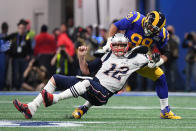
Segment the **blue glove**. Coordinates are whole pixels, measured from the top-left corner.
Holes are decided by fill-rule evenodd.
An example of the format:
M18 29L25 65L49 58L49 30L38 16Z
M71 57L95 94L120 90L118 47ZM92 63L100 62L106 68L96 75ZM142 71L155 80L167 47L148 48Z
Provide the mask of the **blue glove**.
M0 40L0 52L4 52L10 49L11 44L10 41L6 41Z

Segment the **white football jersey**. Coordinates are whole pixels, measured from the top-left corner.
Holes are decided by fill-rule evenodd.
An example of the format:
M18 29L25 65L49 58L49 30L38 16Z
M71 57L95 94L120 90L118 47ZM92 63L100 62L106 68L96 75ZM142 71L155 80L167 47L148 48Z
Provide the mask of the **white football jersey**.
M149 61L147 55L143 54L138 54L134 57L132 58L128 58L129 54L130 55L129 51L126 55L125 53L125 57L118 57L112 53L110 56L109 55L109 53L106 53L101 59L103 63L102 62L102 66L99 70L95 76L96 77L99 79L101 85L108 89L110 91L114 93L117 91L119 91L125 84L128 78L131 74L139 69ZM105 58L109 56L109 57L106 61Z

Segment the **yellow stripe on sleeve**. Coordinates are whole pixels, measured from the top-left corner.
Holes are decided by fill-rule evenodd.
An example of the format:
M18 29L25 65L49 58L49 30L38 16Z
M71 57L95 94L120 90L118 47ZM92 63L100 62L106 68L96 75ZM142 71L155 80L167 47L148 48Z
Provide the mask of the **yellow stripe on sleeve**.
M163 41L166 37L166 30L167 29L163 28Z
M133 23L139 20L140 16L140 14L141 13L137 12L137 17L133 20L132 24Z

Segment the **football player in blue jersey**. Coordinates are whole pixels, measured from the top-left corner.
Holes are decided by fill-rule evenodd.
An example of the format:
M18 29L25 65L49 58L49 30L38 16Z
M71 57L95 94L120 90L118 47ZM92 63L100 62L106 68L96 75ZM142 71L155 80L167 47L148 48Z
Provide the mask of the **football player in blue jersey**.
M114 94L123 88L129 76L134 72L144 66L148 64L149 60L149 56L145 54L148 52L148 48L144 46L139 46L128 51L129 46L128 42L129 40L123 34L117 33L112 39L111 47L111 51L105 54L102 58L98 58L88 64L87 63L85 58L87 53L87 46L82 46L78 48L78 57L81 70L83 74L88 75L91 73L98 71L93 79L73 76L65 76L57 74L53 75L39 95L31 102L27 104L22 103L18 100L14 100L13 103L17 110L24 114L25 118L30 119L35 113L38 108L41 104L43 102L46 107L56 103L61 100L80 96L87 100L86 104L100 106L107 103L108 99ZM87 112L87 108L82 108L82 110L78 110L78 112L74 114L74 118L81 118L81 116ZM56 87L65 89L66 90L58 94L52 94L55 90Z
M144 77L148 78L154 81L156 85L156 90L157 94L160 99L160 103L161 109L160 118L163 119L181 119L181 117L176 115L171 111L169 106L168 103L168 88L165 75L163 71L159 66L161 66L167 59L169 52L167 48L167 42L169 35L167 31L164 27L166 23L166 19L164 15L162 13L155 11L153 11L149 13L145 16L136 11L132 11L124 18L112 24L109 30L109 36L107 42L107 43L103 48L103 49L98 50L98 52L103 53L107 52L107 50L110 50L110 45L112 37L115 33L121 30L125 31L125 36L130 39L129 40L129 45L130 49L135 47L141 45L145 46L151 49L151 53L154 58L156 58L156 60L152 61L149 62L147 66L137 71L137 73ZM91 106L88 101L84 105L76 109L73 113L74 114L78 114L76 113L80 111L85 107L86 107L90 108Z

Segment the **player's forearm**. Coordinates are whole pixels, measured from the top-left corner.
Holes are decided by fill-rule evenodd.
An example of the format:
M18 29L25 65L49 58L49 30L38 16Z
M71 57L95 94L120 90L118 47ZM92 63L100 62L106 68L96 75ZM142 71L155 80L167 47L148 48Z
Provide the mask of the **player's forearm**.
M108 37L112 37L113 36L117 33L118 29L113 23L110 27L108 34Z
M84 56L78 56L80 68L81 72L85 75L89 75L90 73L88 67L88 65Z
M168 59L168 57L164 55L161 55L162 60L163 58L164 64Z

